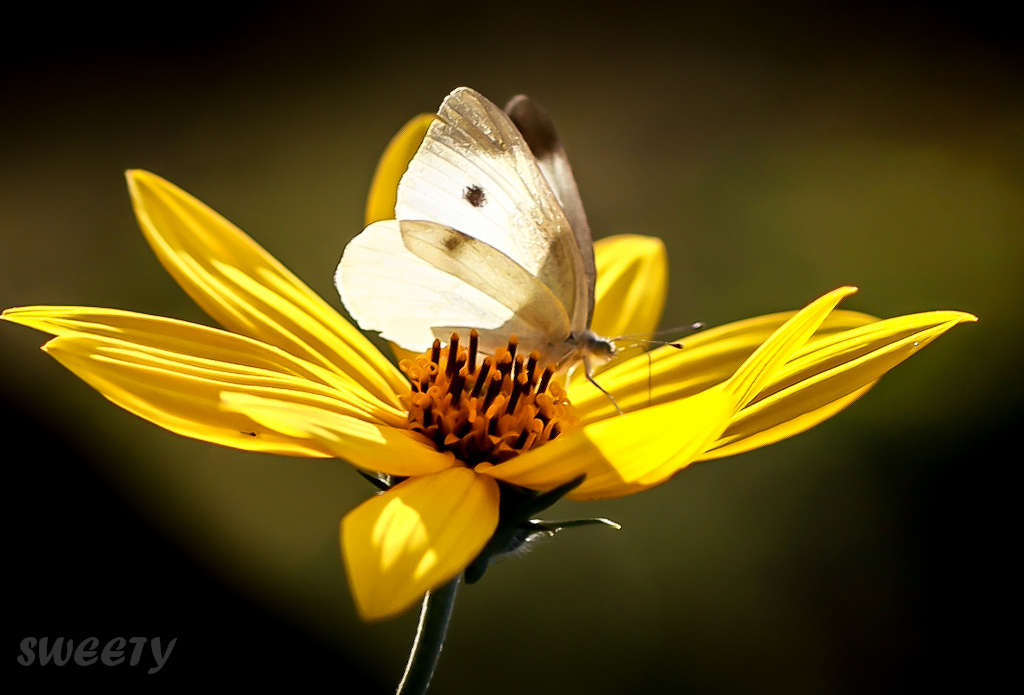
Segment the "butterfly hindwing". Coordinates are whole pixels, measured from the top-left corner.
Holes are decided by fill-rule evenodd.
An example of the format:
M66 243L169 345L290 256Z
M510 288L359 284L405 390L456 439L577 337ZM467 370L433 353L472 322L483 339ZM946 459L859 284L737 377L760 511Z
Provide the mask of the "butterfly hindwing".
M596 276L592 236L581 199L564 146L551 118L536 102L524 95L517 95L506 106L505 111L530 148L540 170L558 201L573 231L580 254L586 281L577 283L577 304L586 310L573 318L573 329L578 332L589 327L593 315L594 301L594 284Z

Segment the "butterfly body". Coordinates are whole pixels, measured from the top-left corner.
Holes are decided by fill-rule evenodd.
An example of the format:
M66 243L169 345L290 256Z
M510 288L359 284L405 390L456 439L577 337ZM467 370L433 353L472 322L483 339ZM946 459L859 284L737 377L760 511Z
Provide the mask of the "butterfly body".
M527 97L515 97L504 112L474 90L460 87L445 99L399 184L394 219L374 222L347 245L335 279L347 310L360 325L409 350L425 351L437 337L445 343L453 332L479 331L481 353L493 353L515 335L524 353L537 351L543 361L567 368L582 363L587 371L615 355L615 343L591 331L595 276L592 239L574 179L558 135L546 114Z

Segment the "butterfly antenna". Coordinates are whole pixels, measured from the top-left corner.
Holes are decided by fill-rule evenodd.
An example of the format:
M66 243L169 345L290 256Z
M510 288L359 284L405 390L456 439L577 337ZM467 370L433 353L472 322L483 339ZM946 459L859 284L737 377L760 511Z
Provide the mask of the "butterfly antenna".
M681 349L683 348L683 344L677 341L672 341L652 340L653 336L666 335L675 335L693 333L704 329L707 325L702 322L696 322L688 326L665 329L652 333L623 335L612 339L615 342L626 340L633 340L631 347L643 345L656 346L662 346L666 345Z

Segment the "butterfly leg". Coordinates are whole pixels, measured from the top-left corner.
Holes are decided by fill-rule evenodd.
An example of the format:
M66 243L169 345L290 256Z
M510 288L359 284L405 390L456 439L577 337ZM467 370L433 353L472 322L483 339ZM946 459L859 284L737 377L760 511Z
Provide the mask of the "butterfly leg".
M611 402L620 416L624 416L624 413L619 406L614 397L593 378L591 363L587 356L583 356L583 364L586 377L588 381L605 395Z

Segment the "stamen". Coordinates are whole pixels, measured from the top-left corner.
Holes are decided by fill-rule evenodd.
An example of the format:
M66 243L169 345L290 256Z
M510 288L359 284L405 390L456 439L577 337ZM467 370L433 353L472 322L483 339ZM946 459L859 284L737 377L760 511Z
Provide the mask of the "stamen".
M479 332L475 329L470 330L470 339L467 359L467 363L471 369L475 369L479 338Z
M403 360L400 366L410 379L411 392L402 399L408 410L408 428L427 436L441 451L451 451L464 465L473 466L484 461L498 464L555 438L566 429L576 426L577 421L559 383L553 380L555 365L540 366L540 354L534 350L529 356L517 355L518 341L511 337L506 348L500 348L492 355L484 356L478 368L479 332L470 331L468 345L460 348L458 334L452 335L445 349L437 339L426 354L411 360Z
M508 376L512 371L514 363L514 356L512 352L505 352L500 358L497 364L498 369L503 378L504 377Z
M541 377L540 382L537 388L537 393L540 394L546 392L551 379L556 371L552 365L547 365Z
M536 380L535 376L540 356L539 351L535 350L530 355L527 364L527 372L531 385L536 385Z
M484 409L488 409L502 389L503 376L499 372L491 375L490 382L484 400L483 405Z
M513 413L520 398L528 382L525 375L521 374L514 381L506 409L506 412L510 414Z
M450 377L456 370L456 365L458 357L458 353L459 337L458 333L452 333L450 339L448 350L448 354L446 362L446 374Z
M455 374L452 377L448 390L452 397L451 403L452 407L457 407L461 401L462 394L464 389L467 375L466 369L462 368L457 361Z
M484 360L482 364L471 394L473 398L478 398L482 391L483 386L489 375L494 363L493 357L488 356Z

